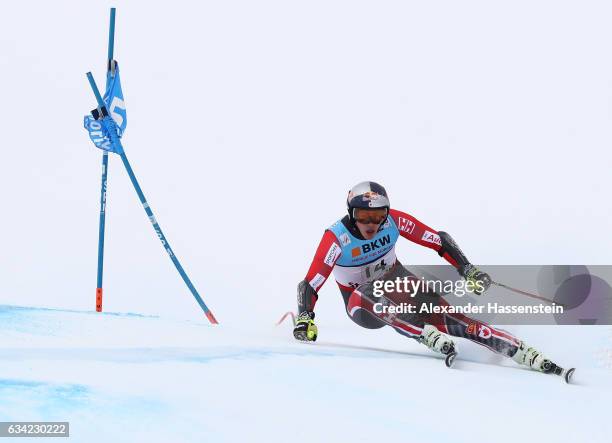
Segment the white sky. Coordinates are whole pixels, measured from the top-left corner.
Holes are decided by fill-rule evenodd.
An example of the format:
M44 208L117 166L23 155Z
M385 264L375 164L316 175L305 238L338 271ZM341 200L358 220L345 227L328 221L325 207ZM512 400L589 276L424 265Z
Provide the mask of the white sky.
M2 252L0 259L0 303L94 309L101 152L94 148L82 126L82 116L96 105L84 75L91 69L101 87L104 82L109 6L117 6L116 59L120 62L129 123L123 141L129 158L152 207L173 248L202 295L222 323L258 316L268 322L295 305L295 286L304 275L324 228L343 215L346 192L356 182L372 178L386 186L393 206L410 213L431 226L451 233L475 264L610 264L612 103L611 3L602 1L436 1L177 1L170 2L99 1L9 2L3 5L3 25L0 29L0 63L3 166L0 181ZM104 308L110 311L134 311L200 318L199 310L154 235L117 156L110 164ZM437 255L402 241L397 252L404 263L439 263ZM334 283L327 282L318 307L330 316L345 316Z

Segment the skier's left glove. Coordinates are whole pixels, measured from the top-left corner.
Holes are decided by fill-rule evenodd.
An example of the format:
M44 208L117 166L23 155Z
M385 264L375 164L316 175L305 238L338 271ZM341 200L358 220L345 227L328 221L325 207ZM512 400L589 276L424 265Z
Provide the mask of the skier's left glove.
M314 312L310 311L304 311L297 316L293 334L296 339L302 341L316 341L318 334L318 330L313 320L315 316Z
M475 266L471 264L467 264L461 271L461 274L467 282L471 282L474 289L474 293L477 295L481 295L490 287L492 280L488 274L480 270Z

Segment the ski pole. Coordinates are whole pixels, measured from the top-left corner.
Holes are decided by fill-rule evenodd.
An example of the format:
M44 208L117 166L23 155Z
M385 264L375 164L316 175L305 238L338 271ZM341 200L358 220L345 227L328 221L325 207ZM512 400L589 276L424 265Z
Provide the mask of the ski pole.
M552 304L556 304L564 308L566 306L563 304L535 294L525 291L518 289L512 287L495 281L491 281L491 283L497 286L504 288L513 292L533 298L541 300Z
M292 311L288 311L280 318L276 324L276 326L280 325L287 317L291 317L293 325L295 326L295 315Z
M120 155L127 172L141 203L157 235L180 275L209 320L213 324L218 324L218 322L201 297L192 283L172 250L161 229L148 203L132 169L126 155L118 136L112 131L108 131L112 144L118 146L117 153ZM91 72L86 74L97 101L100 111L100 115L108 115L104 103Z

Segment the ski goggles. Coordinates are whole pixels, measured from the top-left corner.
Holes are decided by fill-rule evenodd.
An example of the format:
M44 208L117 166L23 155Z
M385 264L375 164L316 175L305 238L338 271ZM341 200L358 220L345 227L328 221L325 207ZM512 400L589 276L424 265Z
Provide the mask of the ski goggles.
M383 208L377 209L366 209L356 208L354 211L354 215L355 221L359 223L364 225L371 224L379 225L384 222L388 214L387 209Z

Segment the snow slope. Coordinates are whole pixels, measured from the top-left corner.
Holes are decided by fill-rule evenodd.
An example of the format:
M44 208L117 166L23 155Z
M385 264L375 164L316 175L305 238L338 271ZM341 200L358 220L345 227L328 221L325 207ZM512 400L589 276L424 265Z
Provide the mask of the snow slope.
M260 328L216 326L196 321L179 321L150 316L0 306L0 420L69 420L71 425L71 442L142 442L304 441L331 442L399 439L427 442L518 441L609 441L612 426L607 418L608 396L612 391L612 374L602 356L612 343L609 327L522 327L519 335L543 347L562 364L578 365L575 385L566 385L558 378L527 371L463 340L458 343L462 354L454 369L445 368L441 359L420 345L391 331L366 331L357 327L321 330L321 341L311 346L294 342L288 324Z

